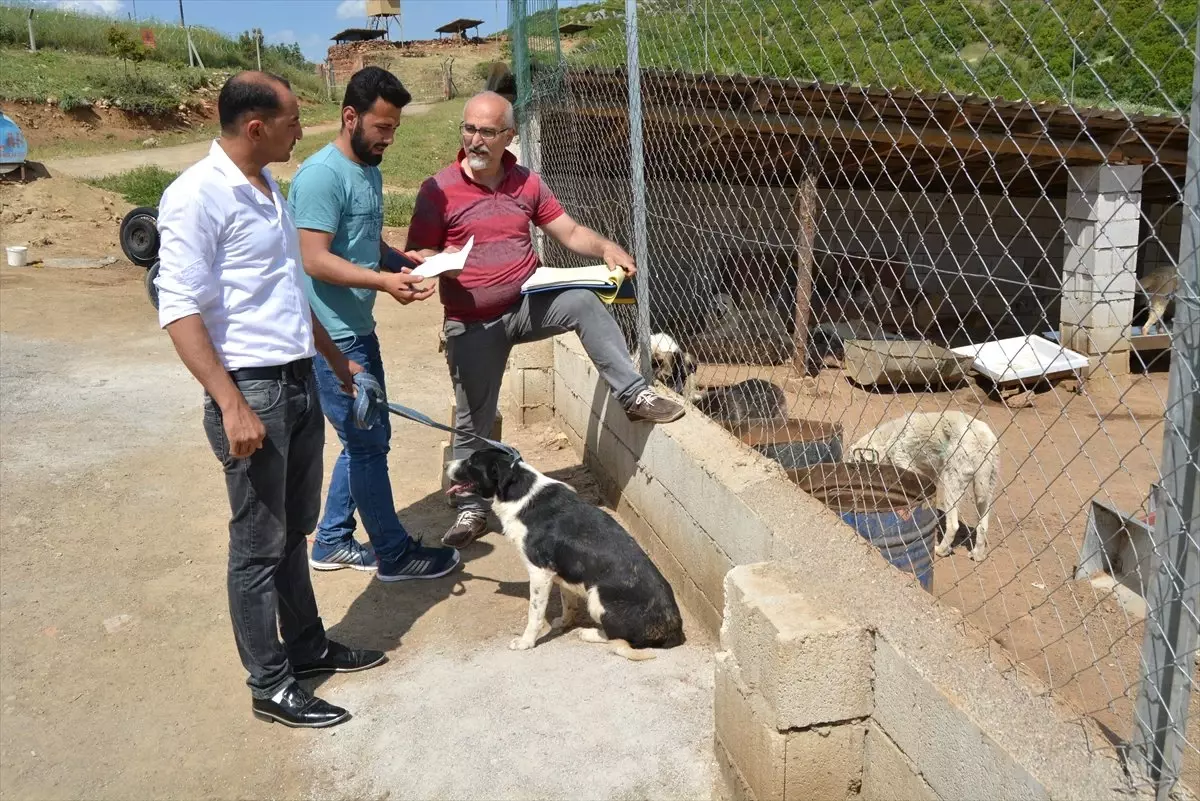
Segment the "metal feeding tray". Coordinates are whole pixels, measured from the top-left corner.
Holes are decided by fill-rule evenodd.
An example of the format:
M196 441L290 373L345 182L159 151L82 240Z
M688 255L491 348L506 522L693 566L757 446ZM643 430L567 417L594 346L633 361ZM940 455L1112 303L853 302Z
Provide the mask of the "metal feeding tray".
M858 385L921 386L954 385L965 379L970 366L970 359L928 342L916 340L845 340L844 347L843 369L847 379Z

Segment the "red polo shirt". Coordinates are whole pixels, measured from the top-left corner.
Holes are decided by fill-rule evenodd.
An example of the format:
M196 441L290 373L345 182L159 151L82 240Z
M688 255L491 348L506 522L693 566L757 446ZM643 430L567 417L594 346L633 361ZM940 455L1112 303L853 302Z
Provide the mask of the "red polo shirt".
M466 152L460 150L456 161L422 184L417 197L405 249L461 247L474 235L473 247L462 272L455 279L443 276L439 279L440 296L448 319L471 323L498 317L520 300L520 287L540 264L533 246L530 223L541 227L565 213L557 199L537 174L518 164L514 155L505 151L502 160L506 176L495 191L470 179L460 166Z

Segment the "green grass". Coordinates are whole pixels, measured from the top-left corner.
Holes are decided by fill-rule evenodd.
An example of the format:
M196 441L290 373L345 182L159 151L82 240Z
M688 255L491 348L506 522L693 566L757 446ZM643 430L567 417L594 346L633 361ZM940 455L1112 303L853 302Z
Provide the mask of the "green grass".
M93 185L120 195L133 206L158 206L163 192L179 174L154 166L148 166L115 175L89 181ZM416 193L388 191L384 196L384 225L394 227L408 226L411 218ZM290 188L290 181L280 180L279 184L285 198Z
M1061 102L1066 99L1073 71L1072 52L1082 53L1074 71L1074 102L1132 109L1187 110L1190 102L1196 11L1195 0L1107 0L1102 3L1048 3L1043 0L924 0L907 4L852 0L831 4L816 0L784 0L766 4L745 0L703 4L664 1L645 5L639 16L640 57L643 68L767 76L933 92L953 92L1008 99ZM532 0L527 25L531 56L536 63L553 68L558 57L554 46L556 27L601 10L605 12L564 56L568 64L614 67L626 64L623 0L610 0L554 10L551 0Z
M89 181L93 185L120 195L133 206L156 206L168 185L177 177L179 173L167 171L157 166L145 166L126 172Z
M174 109L196 90L214 84L214 73L157 62L147 62L125 71L111 58L53 51L32 52L7 49L0 52L4 68L0 70L0 100L26 102L44 102L53 97L64 110L85 106L103 99L130 111L159 115Z
M52 70L33 85L27 85L24 76L28 62L22 63L19 57L52 55L82 57L71 69L78 73L90 65L92 77L123 71L119 60L112 56L107 37L110 27L121 27L140 43L140 28L149 28L155 32L156 48L146 51L146 60L138 70L159 79L165 74L157 66L171 70L182 92L172 96L179 98L186 96L186 84L202 79L180 77L180 71L200 77L218 70L225 73L254 67L256 63L252 40L235 39L212 29L190 25L192 38L206 69L189 68L184 31L178 25L151 20L134 24L128 21L34 6L34 33L39 53L28 53L27 3L0 5L0 64L0 82L5 88L0 99L14 100L37 94L61 96L79 83L69 81L60 86L45 79L54 76ZM284 75L303 99L324 99L325 87L314 71L314 66L306 62L295 47L268 45L262 51L264 69ZM155 93L156 97L166 98L166 93Z
M427 113L403 116L393 144L388 149L380 166L385 185L399 189L415 191L425 179L435 174L454 160L460 146L459 126L465 99L435 104ZM337 137L335 132L325 136L309 136L302 140L295 149L294 157L302 161Z

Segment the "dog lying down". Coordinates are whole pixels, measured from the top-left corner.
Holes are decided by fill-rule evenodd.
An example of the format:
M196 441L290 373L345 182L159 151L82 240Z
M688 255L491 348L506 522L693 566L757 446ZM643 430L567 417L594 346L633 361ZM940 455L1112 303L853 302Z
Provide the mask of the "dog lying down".
M600 628L581 628L578 636L586 642L608 642L612 651L630 660L655 659L653 648L670 648L684 643L681 617L672 588L629 533L607 513L581 499L569 485L547 477L528 464L496 448L477 451L466 459L452 462L447 469L451 493L473 492L490 501L505 534L517 547L530 577L528 620L524 632L510 643L511 650L530 650L543 632L551 586L558 583L563 612L550 626L566 631L584 611Z

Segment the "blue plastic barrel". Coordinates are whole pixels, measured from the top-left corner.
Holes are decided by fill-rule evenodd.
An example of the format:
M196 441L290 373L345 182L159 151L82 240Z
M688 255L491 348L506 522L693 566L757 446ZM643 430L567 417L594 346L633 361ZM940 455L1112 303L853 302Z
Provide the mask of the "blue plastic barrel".
M914 576L926 591L932 591L933 575L933 552L940 525L935 501L937 489L931 480L887 464L857 463L821 464L787 471L799 487L840 515L843 521L874 546L894 567Z
M14 121L0 111L0 166L7 167L23 164L26 160L28 153L28 144L20 129Z

